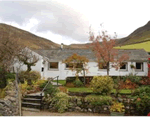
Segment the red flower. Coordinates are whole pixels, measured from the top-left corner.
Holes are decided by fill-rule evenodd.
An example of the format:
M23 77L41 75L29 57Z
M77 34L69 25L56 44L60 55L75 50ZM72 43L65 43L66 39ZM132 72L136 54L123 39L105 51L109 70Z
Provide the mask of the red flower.
M140 101L142 99L138 98L137 97L137 101Z

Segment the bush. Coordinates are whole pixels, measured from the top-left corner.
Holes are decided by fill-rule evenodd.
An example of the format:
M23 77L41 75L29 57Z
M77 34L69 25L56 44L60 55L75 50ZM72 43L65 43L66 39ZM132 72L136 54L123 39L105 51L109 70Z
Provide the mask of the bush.
M103 93L107 94L110 93L113 88L114 84L113 79L111 77L107 76L94 76L90 84L91 90L92 88L93 92L105 94Z
M76 87L80 87L84 85L83 84L79 79L76 79L73 83Z
M141 87L140 87L136 89L131 97L134 98L134 103L135 101L137 111L140 112L141 115L145 115L144 114L146 115L148 111L149 113L150 105L150 86L143 86Z
M5 97L5 89L0 89L0 99Z
M68 93L68 89L63 86L59 86L59 89L61 92Z
M36 86L37 86L42 89L44 88L48 81L46 80L39 80L34 83L32 84Z
M15 74L11 73L7 73L6 76L7 80L12 81L16 80L15 79Z
M66 93L60 92L56 94L54 98L53 96L52 103L54 103L54 107L56 108L59 113L61 113L65 112L66 109L67 111L69 104L69 97Z
M134 89L139 86L135 83L134 82L130 82L132 81L128 79L124 82L121 82L120 87L118 88L123 89Z
M54 97L57 92L58 94L59 90L59 89L51 84L52 83L49 83L44 91L45 98L46 97L50 97L48 96L53 97Z
M126 82L124 81L129 80L134 83L139 84L142 78L139 76L133 75L131 74L127 76L122 76L123 81Z
M73 83L76 79L76 77L67 77L66 79L66 83Z
M29 83L27 84L30 85L35 81L36 81L41 78L40 73L36 71L32 71L28 72L24 71L21 71L19 74L19 78L20 82L24 83L24 79L25 80Z
M26 81L25 80L24 84L22 84L20 85L21 89L21 94L24 96L26 94L28 85Z
M91 105L96 106L109 105L113 104L112 103L112 97L110 96L94 95L89 95L85 97L85 101L86 99L89 103L90 102Z
M68 83L70 82L66 83L65 87L66 86L67 87L71 87L69 88L74 87L76 86L72 83Z

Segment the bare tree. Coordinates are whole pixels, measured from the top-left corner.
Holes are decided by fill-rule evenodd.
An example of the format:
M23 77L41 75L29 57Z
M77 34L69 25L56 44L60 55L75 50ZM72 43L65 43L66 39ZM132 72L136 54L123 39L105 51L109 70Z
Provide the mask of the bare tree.
M20 46L19 42L19 38L15 37L18 35L15 33L11 32L11 31L8 26L5 27L4 25L3 29L0 30L0 73L1 77L0 79L1 85L4 85L0 88L4 88L6 85L6 80L7 82L6 75L11 69L14 64L15 60L14 62L14 59L18 54L23 47L24 46Z
M23 62L27 67L27 72L30 72L32 70L31 67L31 66L35 66L39 59L34 53L33 55L33 52L27 48L23 49L18 55L18 57L19 61Z

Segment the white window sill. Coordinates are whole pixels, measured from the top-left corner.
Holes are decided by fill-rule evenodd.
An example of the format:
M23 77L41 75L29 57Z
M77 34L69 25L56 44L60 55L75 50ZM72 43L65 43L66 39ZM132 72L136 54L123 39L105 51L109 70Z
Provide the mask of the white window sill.
M66 70L70 70L72 69L66 68L64 69Z
M124 69L120 69L119 72L128 72L128 70Z
M107 71L107 69L98 69L98 71Z
M49 71L59 71L59 69L49 69Z
M144 72L144 71L139 69L135 69L135 72Z

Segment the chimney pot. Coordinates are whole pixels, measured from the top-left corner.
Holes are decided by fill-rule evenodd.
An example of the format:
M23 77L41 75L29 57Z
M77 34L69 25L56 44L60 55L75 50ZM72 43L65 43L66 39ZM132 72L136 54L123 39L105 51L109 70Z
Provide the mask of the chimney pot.
M65 44L61 43L61 49L63 49L63 45Z

